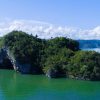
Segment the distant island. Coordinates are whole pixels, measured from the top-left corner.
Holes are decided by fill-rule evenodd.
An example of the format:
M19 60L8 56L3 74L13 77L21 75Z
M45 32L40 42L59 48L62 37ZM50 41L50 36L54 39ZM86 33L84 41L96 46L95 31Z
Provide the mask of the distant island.
M100 79L100 53L93 51L84 51L80 50L79 42L78 41L63 37L59 37L48 39L41 39L36 35L37 36L30 35L24 32L20 31L13 31L0 38L0 69L14 69L14 70L23 74L44 74L48 77L53 78L61 78L63 77L75 79L88 80L99 81ZM90 45L90 44L85 43L88 44L84 46ZM82 40L81 43L83 43Z
M88 48L92 48L90 49L95 48L100 48L100 40L77 40L79 43L80 44L79 47L83 49Z

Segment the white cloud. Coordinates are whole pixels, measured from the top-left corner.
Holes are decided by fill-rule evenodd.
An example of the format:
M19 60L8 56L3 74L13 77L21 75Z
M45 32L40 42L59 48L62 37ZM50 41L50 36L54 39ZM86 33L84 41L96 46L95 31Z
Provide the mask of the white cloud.
M0 36L2 36L14 30L21 30L26 32L30 34L36 35L36 34L41 38L48 38L61 36L68 37L74 39L100 39L100 26L98 26L92 29L87 30L79 29L81 28L67 27L65 25L65 27L53 25L51 24L37 21L29 20L6 20L0 23Z

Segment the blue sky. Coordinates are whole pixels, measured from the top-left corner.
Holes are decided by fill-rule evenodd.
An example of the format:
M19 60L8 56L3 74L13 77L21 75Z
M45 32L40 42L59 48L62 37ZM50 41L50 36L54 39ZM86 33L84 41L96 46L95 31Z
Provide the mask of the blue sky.
M56 25L69 26L77 27L82 28L92 28L100 25L100 0L0 0L0 18L3 19L3 18L18 19L35 20L45 22L51 23Z
M33 35L37 35L36 34L41 38L59 37L61 36L68 37L74 39L99 39L100 41L100 0L0 0L0 36L2 36L14 30L19 30L24 31L30 34L31 32Z

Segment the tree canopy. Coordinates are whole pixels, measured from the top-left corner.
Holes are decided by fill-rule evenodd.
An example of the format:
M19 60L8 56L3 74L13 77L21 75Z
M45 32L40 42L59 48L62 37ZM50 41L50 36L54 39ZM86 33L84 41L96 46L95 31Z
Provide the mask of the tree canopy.
M46 74L49 74L48 71L50 72L50 71L54 73L55 77L60 77L64 76L72 78L88 79L95 80L100 80L100 54L96 52L92 51L81 51L79 48L79 43L76 41L68 38L62 37L58 37L46 40L45 39L41 39L36 36L33 36L21 31L13 31L2 37L0 39L0 48L6 48L9 50L16 60L22 64L26 63L30 63L32 68L35 68L35 70L40 70L38 71L42 72Z

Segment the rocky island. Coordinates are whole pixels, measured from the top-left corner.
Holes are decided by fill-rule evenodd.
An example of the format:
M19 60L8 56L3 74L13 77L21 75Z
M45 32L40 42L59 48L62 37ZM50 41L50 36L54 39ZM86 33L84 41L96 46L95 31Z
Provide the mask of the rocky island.
M48 39L41 39L37 37L39 36L33 36L21 31L13 31L0 38L0 69L14 69L14 70L23 74L44 74L48 77L53 78L59 78L63 77L77 79L88 80L99 81L100 79L100 53L98 53L94 51L83 51L79 49L79 42L68 38L63 37L59 37Z

